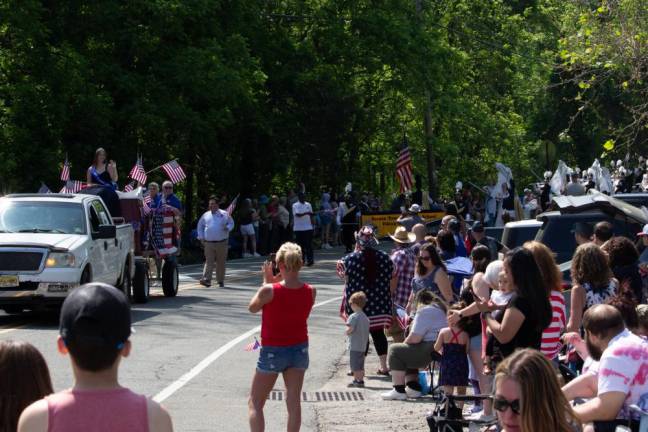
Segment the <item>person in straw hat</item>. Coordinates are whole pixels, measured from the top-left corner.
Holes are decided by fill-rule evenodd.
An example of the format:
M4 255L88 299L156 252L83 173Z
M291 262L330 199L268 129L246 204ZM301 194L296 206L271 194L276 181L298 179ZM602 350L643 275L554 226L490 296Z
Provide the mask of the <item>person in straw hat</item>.
M390 256L393 263L394 269L392 276L391 285L392 299L394 306L406 307L411 293L411 283L414 276L417 258L416 251L409 246L415 242L416 237L413 233L409 233L405 227L400 226L396 228L394 234L390 234L390 238L394 241L395 248ZM404 331L395 319L393 324L388 331L388 334L392 336L396 342L402 342L404 339Z

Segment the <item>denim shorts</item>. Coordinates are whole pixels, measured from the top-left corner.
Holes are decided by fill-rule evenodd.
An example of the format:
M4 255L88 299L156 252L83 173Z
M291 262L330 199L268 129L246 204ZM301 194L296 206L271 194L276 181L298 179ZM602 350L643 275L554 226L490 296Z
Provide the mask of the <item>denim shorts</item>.
M290 368L307 370L309 364L308 342L285 347L267 346L262 346L257 365L257 371L264 373L281 373Z

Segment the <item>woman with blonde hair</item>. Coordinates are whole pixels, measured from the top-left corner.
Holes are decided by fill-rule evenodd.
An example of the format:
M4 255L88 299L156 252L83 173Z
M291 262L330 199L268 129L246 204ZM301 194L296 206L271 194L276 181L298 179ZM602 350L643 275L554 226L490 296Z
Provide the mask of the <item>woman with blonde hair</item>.
M286 386L286 401L288 413L288 432L299 431L301 424L301 393L305 371L309 366L307 320L315 300L316 290L310 285L301 281L299 277L299 272L303 265L301 248L296 244L287 242L280 247L276 255L276 266L280 272L277 276L273 275L273 262L266 261L263 266L264 283L252 299L248 307L251 313L262 311L261 338L261 350L252 384L249 402L249 415L250 431L261 432L265 427L263 409L268 396L281 372Z
M593 243L586 243L577 248L572 260L571 269L571 275L573 282L571 293L570 318L566 328L566 332L579 332L585 310L597 304L602 304L617 294L618 282L614 277L609 265L608 257L602 249Z
M493 406L497 413L498 420L503 432L572 432L581 430L581 424L562 392L554 368L544 355L536 350L527 348L515 352L498 365L495 377L495 386L493 400Z
M566 324L566 312L565 301L562 291L562 274L555 261L554 255L546 245L537 241L530 241L523 244L524 248L530 250L539 268L543 280L543 284L552 307L552 319L551 324L542 332L541 351L549 360L553 360L558 354L562 347L560 336L565 328Z

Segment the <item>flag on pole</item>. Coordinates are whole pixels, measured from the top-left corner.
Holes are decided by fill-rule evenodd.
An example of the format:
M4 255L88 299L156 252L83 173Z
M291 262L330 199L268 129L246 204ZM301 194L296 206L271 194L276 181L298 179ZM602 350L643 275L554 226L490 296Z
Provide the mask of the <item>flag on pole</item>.
M41 183L41 186L38 191L39 194L50 194L52 193L50 189L43 183Z
M144 215L149 215L151 212L151 207L150 207L152 200L150 194L148 190L147 190L143 192L143 205L142 209Z
M399 153L396 165L396 172L400 185L400 192L403 193L412 190L414 183L412 171L412 161L407 139L406 134L403 137L403 146Z
M124 188L124 192L130 192L134 190L134 186L135 182L129 182Z
M244 350L248 352L256 351L257 349L261 348L261 345L256 337L255 337L253 342L250 343L244 347Z
M161 166L161 167L165 172L171 181L175 184L180 182L187 178L182 168L175 159L168 162Z
M69 194L76 193L83 189L87 187L86 183L80 181L72 180L68 180L65 186L58 192L61 193L65 193Z
M238 194L233 200L227 208L226 211L230 217L233 213L236 207L238 198L239 198L240 194Z
M141 184L145 184L147 180L147 175L143 167L141 156L137 158L136 163L131 170L128 176L134 180L135 180Z
M66 158L61 172L60 179L62 181L66 182L70 180L70 171L69 162L66 154Z

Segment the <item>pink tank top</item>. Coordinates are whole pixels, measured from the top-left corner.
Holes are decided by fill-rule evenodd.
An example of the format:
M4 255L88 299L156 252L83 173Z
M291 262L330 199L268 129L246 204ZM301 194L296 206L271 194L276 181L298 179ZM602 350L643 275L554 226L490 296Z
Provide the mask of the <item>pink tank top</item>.
M136 394L125 388L105 390L67 390L47 396L49 423L48 432L80 432L84 431L101 432L126 431L133 432L148 432L147 400L145 396Z

